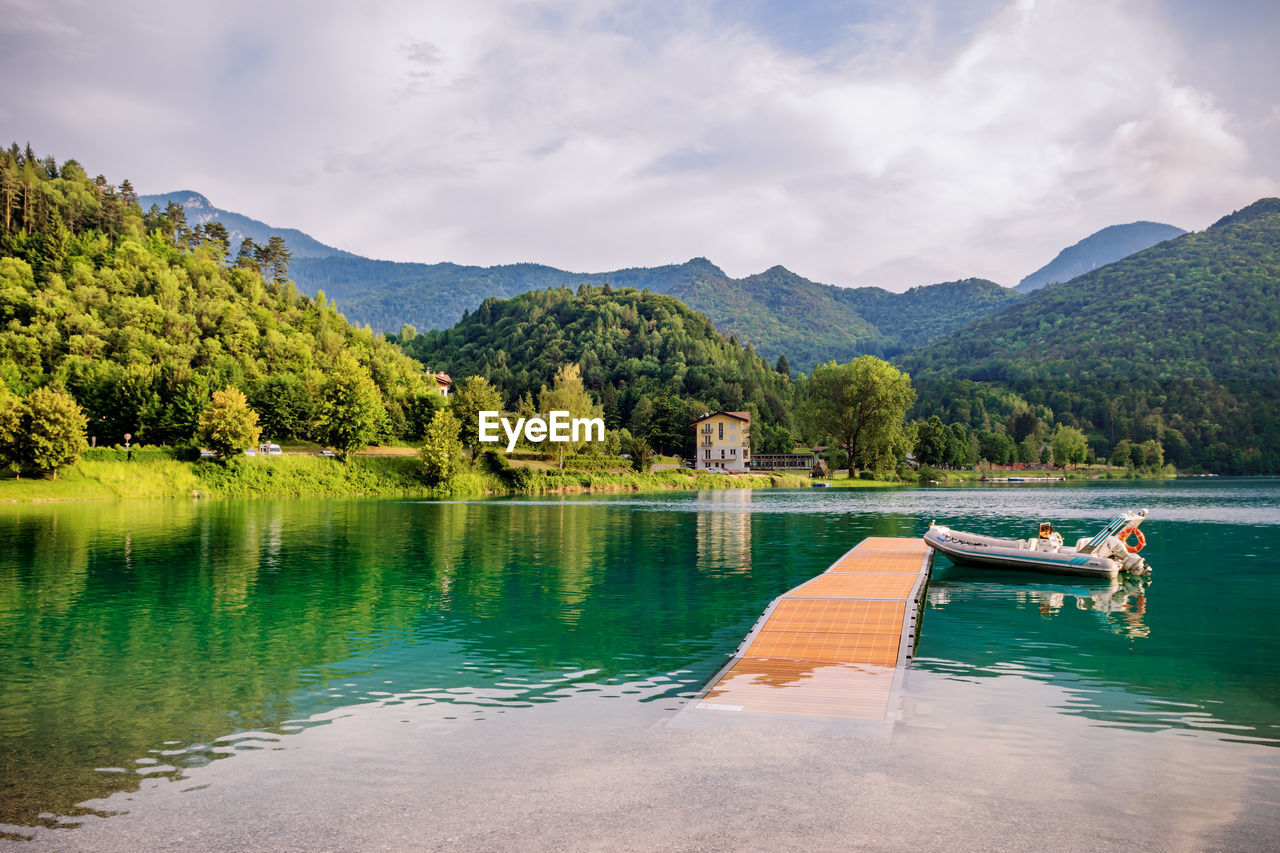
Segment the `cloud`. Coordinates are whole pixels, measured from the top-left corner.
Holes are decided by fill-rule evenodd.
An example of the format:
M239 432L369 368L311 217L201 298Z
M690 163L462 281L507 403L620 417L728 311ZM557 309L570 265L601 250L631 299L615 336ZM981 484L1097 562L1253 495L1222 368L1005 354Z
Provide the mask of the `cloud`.
M1092 1L991 3L958 13L953 4L785 4L659 5L631 2L384 4L370 12L337 2L294 8L231 1L214 9L148 2L119 9L9 2L22 50L0 59L6 78L36 81L6 95L1 131L148 191L195 188L226 206L363 254L396 259L488 264L532 260L583 271L666 263L705 254L736 276L781 263L820 281L907 287L940 270L1014 283L1065 246L1108 224L1147 218L1198 228L1280 186L1260 167L1255 148L1280 134L1270 102L1243 119L1196 78L1187 38L1163 6Z

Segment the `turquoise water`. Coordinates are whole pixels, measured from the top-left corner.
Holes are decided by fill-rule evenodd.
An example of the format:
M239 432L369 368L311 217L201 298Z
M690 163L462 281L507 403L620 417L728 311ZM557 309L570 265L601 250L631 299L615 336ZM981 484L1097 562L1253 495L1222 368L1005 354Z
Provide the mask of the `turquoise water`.
M1139 762L1160 778L1163 796L1192 798L1219 772L1239 786L1218 787L1232 817L1214 812L1212 840L1270 837L1280 740L1280 481L1223 480L1069 486L693 493L447 502L332 500L96 503L0 507L0 823L6 838L97 849L126 848L164 817L214 833L245 824L271 796L301 822L282 837L305 839L309 824L356 814L348 781L394 792L360 814L437 783L459 791L505 766L571 762L542 795L553 799L631 743L638 757L597 794L650 783L645 767L679 784L712 746L721 786L747 785L753 771L729 772L724 757L756 735L670 734L662 727L725 661L771 599L817 573L865 535L920 535L932 519L960 528L1022 537L1047 518L1070 539L1094 530L1119 509L1146 506L1150 581L1117 583L965 569L938 558L928 592L920 644L888 751L863 756L848 791L880 772L911 772L930 795L967 785L950 776L963 768L1012 780L995 795L1017 799L1015 772L1027 754L1075 769L1025 807L1070 794L1075 809L1097 816L1117 809L1106 789ZM776 730L755 756L786 743L797 754L826 754L831 744ZM514 793L485 809L486 833L525 819ZM460 838L487 846L463 819L469 804L452 804ZM779 779L810 772L781 753L772 766ZM690 793L668 811L707 822ZM865 732L822 734L840 744L861 743ZM665 837L655 824L644 824L634 844ZM206 834L210 849L244 842ZM910 829L905 823L882 826L885 840ZM1091 794L1071 787L1083 776Z

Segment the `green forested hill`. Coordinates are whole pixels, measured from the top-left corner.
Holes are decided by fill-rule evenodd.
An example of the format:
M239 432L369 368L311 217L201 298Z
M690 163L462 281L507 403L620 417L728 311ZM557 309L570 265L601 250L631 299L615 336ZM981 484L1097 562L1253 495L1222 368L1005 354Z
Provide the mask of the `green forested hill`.
M1211 228L1163 243L1065 283L1050 285L1001 313L980 320L945 339L902 358L902 362L919 381L971 380L1013 390L1030 401L1048 406L1060 420L1074 421L1090 432L1101 449L1122 439L1161 438L1171 459L1180 465L1197 464L1222 473L1280 472L1280 199L1264 199L1215 223Z
M579 363L586 388L601 402L609 428L626 427L664 452L688 452L692 437L687 424L708 410L748 410L753 412L753 448L790 451L794 385L748 348L722 336L707 319L672 297L628 288L582 285L575 291L562 288L526 292L508 300L488 299L453 328L428 332L401 342L405 349L433 370L486 377L501 390L509 407L517 409L520 398L550 386L557 370L565 363Z
M333 401L344 394L369 402L378 437L408 436L428 390L422 367L368 329L354 328L330 305L297 292L279 267L266 276L252 257L230 264L225 231L189 228L178 206L159 216L143 214L127 180L116 187L101 176L92 179L74 159L59 163L13 147L0 152L0 391L23 395L48 384L66 388L88 415L88 432L101 444L119 444L124 433L149 444L188 442L212 392L232 385L246 393L270 439L315 438L324 421L341 415Z

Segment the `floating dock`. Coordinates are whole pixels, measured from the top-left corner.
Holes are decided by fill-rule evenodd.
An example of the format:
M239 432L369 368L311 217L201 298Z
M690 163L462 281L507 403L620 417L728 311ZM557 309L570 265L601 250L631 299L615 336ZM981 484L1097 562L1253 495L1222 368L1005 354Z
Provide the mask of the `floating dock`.
M921 604L931 565L932 550L919 538L869 537L850 550L825 571L774 600L729 662L690 709L695 715L775 715L844 720L889 720L894 713L893 699L901 685L903 670L914 654Z

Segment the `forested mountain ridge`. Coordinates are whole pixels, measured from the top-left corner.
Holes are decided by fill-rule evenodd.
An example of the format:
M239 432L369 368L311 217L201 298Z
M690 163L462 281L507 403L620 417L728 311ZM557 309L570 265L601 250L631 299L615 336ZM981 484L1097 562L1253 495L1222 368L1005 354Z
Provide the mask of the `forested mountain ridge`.
M137 442L174 444L191 441L199 418L214 392L232 385L245 393L269 439L308 438L329 443L334 429L360 421L369 440L411 436L434 395L420 366L371 330L354 328L327 301L300 294L284 276L287 258L277 258L268 269L252 256L230 260L225 230L188 227L180 207L144 214L127 180L115 186L101 176L91 179L76 161L57 162L14 147L0 151L3 214L0 218L0 394L26 395L45 386L65 388L88 416L88 432L100 444L116 444L129 432Z
M733 279L704 257L683 263L591 273L572 272L529 262L481 268L445 262L429 264L375 260L334 249L295 229L272 228L255 219L213 207L205 196L188 190L139 198L144 210L153 203L163 210L170 202L187 205L189 222L223 221L231 234L233 255L240 238L248 237L261 246L270 236L284 236L292 253L291 276L303 292L313 295L323 290L353 322L370 324L376 331L397 332L405 323L424 330L447 328L488 297L509 298L526 291L585 284L629 287L672 295L711 318L721 332L736 334L771 361L783 353L799 371L830 359L845 360L865 353L889 357L926 343L1017 300L1019 294L989 281L974 279L918 287L901 294L874 287L847 288L810 281L780 266L742 279Z
M899 294L875 287L844 288L812 282L778 265L764 272L738 280L700 275L668 291L710 318L717 328L751 343L763 356L772 359L784 353L795 369L809 371L814 365L829 360L845 361L865 353L887 358L939 337L1019 299L1018 293L978 278L919 287Z
M354 257L306 258L295 261L290 269L302 290L313 293L322 290L339 304L347 315L382 331L395 332L406 323L422 330L447 328L463 318L464 313L476 310L486 298L509 298L526 291L585 284L631 287L666 293L680 282L698 275L723 276L723 272L706 260L698 257L685 263L648 268L631 268L605 273L574 273L539 264L527 263L482 267L443 263L430 264L380 261Z
M1067 281L1077 276L1122 259L1134 253L1185 234L1184 230L1171 225L1146 221L1140 221L1128 224L1108 226L1064 249L1051 261L1043 267L1023 278L1015 288L1018 292L1029 293L1051 283Z
M1015 392L1091 433L1101 456L1114 441L1160 438L1176 465L1198 465L1222 473L1280 473L1280 199L1263 199L1199 232L1186 234L1064 283L1049 285L999 314L980 319L963 330L899 359L917 380L951 385L945 396L956 396L956 381L986 384Z
M733 279L704 257L680 264L597 273L574 273L536 264L518 264L484 268L442 264L408 264L353 258L310 258L293 263L294 277L305 291L325 290L350 317L389 332L407 323L421 329L445 328L488 297L509 298L524 291L583 284L631 287L674 296L710 318L721 332L736 334L770 361L783 353L799 371L830 359L844 360L863 354L890 356L936 338L1016 300L1020 294L978 278L916 288L901 294L873 287L845 288L810 281L779 266L744 279Z
M303 232L293 228L275 228L245 215L217 208L203 194L192 191L178 191L162 194L139 196L137 200L142 210L147 212L153 205L163 212L171 202L183 205L187 221L192 226L218 221L226 226L230 240L229 249L231 255L235 256L243 239L248 238L260 245L265 245L273 235L284 238L294 259L328 257L357 257L348 253L322 243Z

